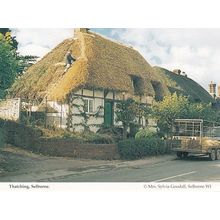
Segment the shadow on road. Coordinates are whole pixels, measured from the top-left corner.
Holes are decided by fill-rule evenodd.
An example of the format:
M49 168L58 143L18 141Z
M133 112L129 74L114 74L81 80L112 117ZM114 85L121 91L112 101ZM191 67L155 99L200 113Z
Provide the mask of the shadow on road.
M183 158L179 159L181 158L176 158L176 160L187 161L193 161L191 162L196 161L194 162L198 161L211 162L209 157L205 155L198 156L192 155L190 155L185 158Z

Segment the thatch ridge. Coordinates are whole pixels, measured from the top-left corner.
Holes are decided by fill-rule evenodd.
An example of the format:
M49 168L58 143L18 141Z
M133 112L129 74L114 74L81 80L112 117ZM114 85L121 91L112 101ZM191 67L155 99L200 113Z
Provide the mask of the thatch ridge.
M134 93L133 89L131 75L139 77L143 79L144 89L143 94L150 95L154 96L154 91L150 82L152 79L156 79L156 76L154 74L153 69L141 55L139 52L131 48L106 39L99 35L93 34L96 37L91 37L88 35L85 36L86 46L87 44L86 51L87 57L89 61L88 66L89 77L86 85L90 87L101 88L107 88L111 90L126 91L130 93Z
M176 75L170 71L160 67L152 67L137 50L114 41L112 41L95 33L87 33L79 32L76 38L67 39L62 42L35 64L29 68L25 74L15 82L10 91L12 97L19 97L27 99L43 99L47 97L50 100L66 100L69 94L80 88L105 89L117 91L123 91L134 95L134 89L132 80L137 77L140 82L139 94L151 96L161 99L167 94L175 92L188 96L193 100L200 100L204 102L212 102L213 100L209 93L198 84L192 80L183 76ZM64 75L65 63L64 65L65 54L71 48L74 55L78 59Z
M135 76L140 77L143 81L144 86L141 93L148 95L154 96L155 94L151 81L157 78L152 68L137 50L132 49L132 48L106 39L95 33L79 33L77 39L69 39L65 40L61 43L34 65L28 69L27 73L16 82L11 89L11 94L18 97L19 96L32 99L35 98L43 98L47 97L50 99L64 99L73 91L81 87L100 89L107 89L117 91L124 91L134 94L131 76ZM70 49L72 49L75 56L79 58L63 77L64 65L58 65L63 62L66 52Z
M72 49L77 56L79 56L79 44L78 40L72 39L66 39L52 50L52 51L47 54L39 61L28 69L26 73L20 78L16 81L10 90L12 96L20 97L30 99L39 98L43 99L44 97L48 95L48 91L54 86L61 77L64 71L65 67L65 55L69 49Z

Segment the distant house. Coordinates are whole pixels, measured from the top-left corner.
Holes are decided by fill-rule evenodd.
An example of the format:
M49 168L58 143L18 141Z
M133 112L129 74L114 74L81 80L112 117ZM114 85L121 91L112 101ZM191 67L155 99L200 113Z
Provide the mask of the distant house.
M182 95L187 97L189 98L191 102L198 102L211 103L215 102L215 101L208 91L206 90L200 85L196 82L185 75L180 74L182 75L175 74L172 72L166 69L159 67L154 67L154 69L158 75L158 77L161 81L163 85L164 83L168 89L169 93L177 93L178 95Z
M14 84L11 90L11 96L31 100L36 99L43 103L47 102L51 107L61 113L62 117L62 127L65 128L67 124L68 115L72 115L71 120L76 131L82 130L83 127L79 125L83 120L79 110L76 106L85 105L83 109L87 114L91 116L88 122L91 126L91 130L97 131L98 126L92 126L94 124L98 125L103 124L107 126L115 125L115 107L117 102L130 97L139 101L145 104L151 104L155 100L161 100L165 95L173 92L172 88L181 92L181 87L175 81L171 79L159 69L151 67L138 51L131 47L109 39L92 32L84 28L75 30L74 38L66 39L34 65L30 67L26 73ZM63 75L65 67L63 63L65 55L70 48L77 61ZM212 97L203 89L203 93L207 96L205 101L211 101ZM200 86L191 80L190 83L194 83L194 91L198 88L201 90ZM98 117L93 117L96 112L101 109ZM140 121L144 127L147 121L144 119ZM59 113L48 113L48 117L58 114ZM187 86L185 86L186 91L182 91L188 95ZM176 77L184 77L178 75L172 74ZM189 80L185 76L183 80ZM202 101L202 96L198 98Z

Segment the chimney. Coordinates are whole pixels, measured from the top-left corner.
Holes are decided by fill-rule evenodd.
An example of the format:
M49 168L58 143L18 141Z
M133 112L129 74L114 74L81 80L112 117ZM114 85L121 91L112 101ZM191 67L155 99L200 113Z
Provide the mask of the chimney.
M79 33L89 33L87 32L91 29L87 28L75 28L74 31L74 37L76 37L77 38Z
M220 97L220 84L218 87L218 97Z
M211 81L211 83L209 85L209 91L210 95L214 98L216 97L216 84Z
M174 68L173 73L180 75L181 74L181 70L179 69L175 69Z
M187 77L187 75L183 70L182 75L186 77Z

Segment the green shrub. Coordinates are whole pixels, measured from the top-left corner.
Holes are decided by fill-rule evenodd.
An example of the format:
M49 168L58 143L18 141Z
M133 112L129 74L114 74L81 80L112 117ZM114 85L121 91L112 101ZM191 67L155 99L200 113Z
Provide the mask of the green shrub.
M40 139L41 138L45 138L49 140L63 139L68 140L79 143L85 143L104 144L108 144L115 143L115 142L112 136L107 134L99 134L91 132L84 132L80 133L67 131L63 129L59 128L50 129L37 126L20 124L16 122L8 120L9 121L0 120L0 128L6 128L3 130L7 130L8 133L7 138L7 142L11 144L15 144L25 147L29 147L29 145L32 145L35 141ZM3 142L3 132L0 131L0 142Z
M139 130L140 129L140 125L133 123L130 124L130 129L129 136L130 138L134 138L136 134Z
M157 137L157 132L149 129L150 128L144 128L146 129L142 129L137 132L135 136L135 139L146 138L150 138Z
M111 136L114 141L117 142L123 139L123 129L120 127L113 126L109 127L107 127L103 125L97 132L97 134L101 134Z
M85 132L80 135L84 138L84 141L88 143L101 144L109 144L114 143L114 140L110 135L106 134L101 134L90 132Z
M52 131L45 129L44 130L44 136L42 136L48 139L66 139L71 140L78 143L86 143L103 144L107 144L114 143L114 139L109 135L105 134L99 134L91 132L75 133L77 132L69 132L62 129L60 129L56 131ZM45 135L46 134L48 135Z
M0 120L0 148L3 147L4 147L4 144L5 146L7 139L6 141L7 136L7 132L5 128L5 120L1 119Z
M40 127L42 126L37 126L38 129L41 130L42 134L43 137L50 138L68 138L74 136L75 133L67 131L63 129L52 126L48 128Z
M2 127L1 129L0 127L0 148L4 146L5 142L5 132Z
M137 159L142 158L146 156L150 156L162 154L169 153L169 147L166 143L166 141L159 138L152 137L152 138L145 139L147 138L133 139L129 139L122 141L119 142L118 147L119 153L121 158L124 159Z

